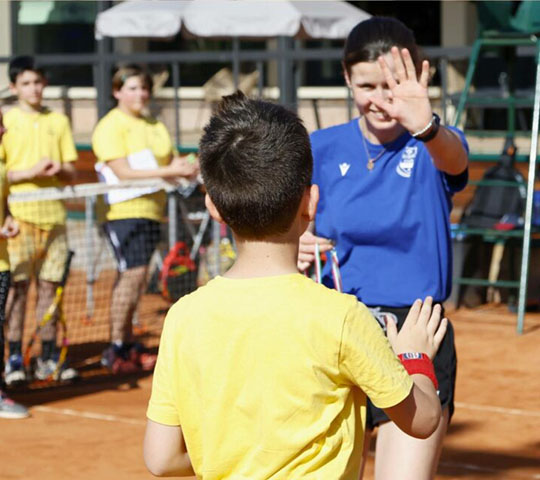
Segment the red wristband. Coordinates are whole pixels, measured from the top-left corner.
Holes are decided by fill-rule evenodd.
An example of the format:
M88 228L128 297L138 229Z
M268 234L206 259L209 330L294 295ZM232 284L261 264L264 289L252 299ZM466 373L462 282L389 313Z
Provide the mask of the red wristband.
M435 373L433 363L427 355L423 353L404 353L398 355L398 357L405 369L410 375L417 374L421 374L427 376L432 382L436 390L438 390L438 382Z

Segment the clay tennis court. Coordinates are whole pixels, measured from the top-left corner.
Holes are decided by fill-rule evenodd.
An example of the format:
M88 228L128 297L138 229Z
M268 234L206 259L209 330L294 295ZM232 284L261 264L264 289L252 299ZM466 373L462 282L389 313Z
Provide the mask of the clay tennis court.
M437 479L540 479L540 313L527 315L524 336L515 334L515 315L508 312L505 306L484 306L471 310L462 309L449 313L454 322L459 360L456 412L445 443ZM142 459L142 443L145 421L145 410L151 387L151 375L115 378L107 375L98 365L101 342L91 342L86 346L73 346L76 361L86 358L85 377L78 385L20 390L13 393L15 399L31 407L32 417L26 420L0 420L0 462L2 479L37 479L44 480L73 479L132 480L153 478L145 469ZM145 295L141 315L146 325L145 342L155 344L167 303L156 295ZM365 478L372 478L373 461L370 457Z

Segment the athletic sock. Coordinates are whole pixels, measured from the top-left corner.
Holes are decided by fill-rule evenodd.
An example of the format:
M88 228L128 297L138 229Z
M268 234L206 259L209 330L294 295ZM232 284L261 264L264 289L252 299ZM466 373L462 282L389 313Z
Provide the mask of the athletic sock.
M12 355L22 355L22 341L9 341L9 354Z
M56 348L56 341L54 340L50 340L48 341L42 341L42 351L41 356L42 360L48 360L52 358L53 358Z

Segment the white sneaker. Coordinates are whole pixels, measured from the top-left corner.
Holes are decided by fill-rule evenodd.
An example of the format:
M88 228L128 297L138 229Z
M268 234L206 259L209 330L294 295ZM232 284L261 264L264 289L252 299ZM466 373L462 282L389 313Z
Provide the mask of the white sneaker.
M8 386L20 384L26 382L26 373L23 364L23 360L21 355L16 354L10 356L7 361L5 367L4 378L5 382Z
M4 392L0 390L0 418L15 419L20 419L29 417L29 412L27 408L22 405L15 402L6 396Z
M46 380L51 378L53 374L55 374L57 367L57 361L51 359L47 360L43 360L38 356L36 367L34 374L35 378L39 380ZM79 377L78 371L70 367L63 365L57 373L57 378L54 380L63 381L70 381L74 380Z

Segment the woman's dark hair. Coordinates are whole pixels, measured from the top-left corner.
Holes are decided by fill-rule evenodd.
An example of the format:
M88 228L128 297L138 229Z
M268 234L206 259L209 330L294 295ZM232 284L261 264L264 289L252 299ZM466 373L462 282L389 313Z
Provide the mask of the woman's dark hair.
M118 68L114 74L112 80L112 87L113 91L117 91L121 89L128 78L135 77L140 77L143 81L144 84L148 89L151 93L153 86L153 80L150 74L140 66L133 64Z
M422 60L413 32L401 22L396 19L388 17L373 17L356 25L350 33L346 41L342 61L344 70L350 76L352 66L360 62L373 62L377 61L378 57L389 52L394 45L400 48L408 48L417 71L420 72Z

